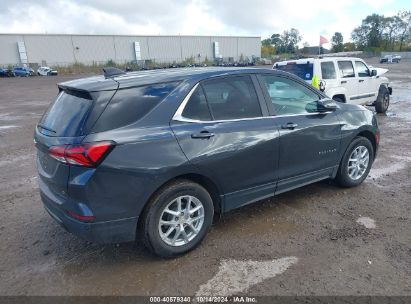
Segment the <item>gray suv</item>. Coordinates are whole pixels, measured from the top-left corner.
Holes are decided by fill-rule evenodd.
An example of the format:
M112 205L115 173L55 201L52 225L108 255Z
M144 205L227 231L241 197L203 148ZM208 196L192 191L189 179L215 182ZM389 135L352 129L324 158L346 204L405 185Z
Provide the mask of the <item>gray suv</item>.
M163 257L172 257L186 252L197 246L207 234L216 213L223 213L295 188L325 179L335 179L338 184L347 187L359 185L367 176L376 155L379 141L379 133L375 116L362 106L336 103L297 77L282 71L245 68L200 68L147 71L131 73L107 70L105 75L66 82L58 85L59 93L35 128L40 194L46 210L65 229L90 241L101 243L112 243L133 241L140 236L151 251Z

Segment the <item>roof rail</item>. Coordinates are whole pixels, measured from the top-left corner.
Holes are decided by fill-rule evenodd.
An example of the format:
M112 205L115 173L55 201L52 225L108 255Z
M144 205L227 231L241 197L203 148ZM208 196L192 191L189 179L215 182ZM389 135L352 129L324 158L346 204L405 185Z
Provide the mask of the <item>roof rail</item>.
M106 78L113 77L119 75L127 74L126 73L126 72L118 68L114 67L105 67L101 70L103 70L104 75Z
M363 51L352 51L350 52L344 52L332 53L316 55L316 58L333 57L350 57L355 55L359 55L363 53Z

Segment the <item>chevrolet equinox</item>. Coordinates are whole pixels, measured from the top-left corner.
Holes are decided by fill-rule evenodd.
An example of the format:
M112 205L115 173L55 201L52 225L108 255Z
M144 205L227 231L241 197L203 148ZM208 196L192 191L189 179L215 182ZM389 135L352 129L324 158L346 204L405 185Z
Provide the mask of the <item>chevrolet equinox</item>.
M34 138L36 144L40 194L46 210L65 229L89 241L100 243L113 243L133 241L139 236L153 253L163 257L170 257L182 254L196 247L206 235L213 221L213 216L320 180L331 179L343 187L358 186L366 178L376 155L379 142L379 133L375 115L363 106L337 103L296 76L282 71L251 68L210 68L161 70L125 73L109 67L103 75L58 84L59 93L36 126Z

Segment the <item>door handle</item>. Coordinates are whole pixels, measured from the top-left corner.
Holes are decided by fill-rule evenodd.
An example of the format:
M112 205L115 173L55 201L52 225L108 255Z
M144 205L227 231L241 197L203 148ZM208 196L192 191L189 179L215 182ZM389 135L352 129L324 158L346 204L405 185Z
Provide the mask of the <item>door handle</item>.
M288 123L286 124L281 126L282 129L290 129L292 130L296 128L297 126L298 128L298 124L292 123Z
M360 79L359 82L364 82L364 80L362 79Z
M207 131L200 131L202 132L192 134L191 137L194 138L207 139L212 137L216 134L212 133L211 133Z
M343 84L347 83L347 81L341 81L341 84Z

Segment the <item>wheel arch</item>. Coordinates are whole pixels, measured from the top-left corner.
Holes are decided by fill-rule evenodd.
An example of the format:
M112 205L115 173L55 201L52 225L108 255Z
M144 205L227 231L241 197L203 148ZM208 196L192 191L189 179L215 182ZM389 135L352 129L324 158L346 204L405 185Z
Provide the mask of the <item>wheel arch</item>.
M194 182L200 185L205 188L210 195L212 199L214 207L214 214L221 214L223 209L222 208L222 203L221 192L217 185L209 178L203 175L196 173L184 173L186 174L181 174L168 179L159 186L156 189L148 198L145 203L140 214L138 222L140 223L144 216L143 216L146 212L151 200L161 191L168 186L173 183L179 180L185 180ZM139 227L139 224L136 226Z
M336 94L334 95L333 95L332 99L335 100L335 98L341 99L345 104L347 102L345 94Z
M336 97L338 97L342 99L346 104L347 100L347 90L344 88L333 88L328 91L325 93L333 99Z
M374 159L376 155L377 145L376 139L374 133L369 130L362 130L355 136L358 137L363 137L368 139L371 143L373 148L373 151Z

